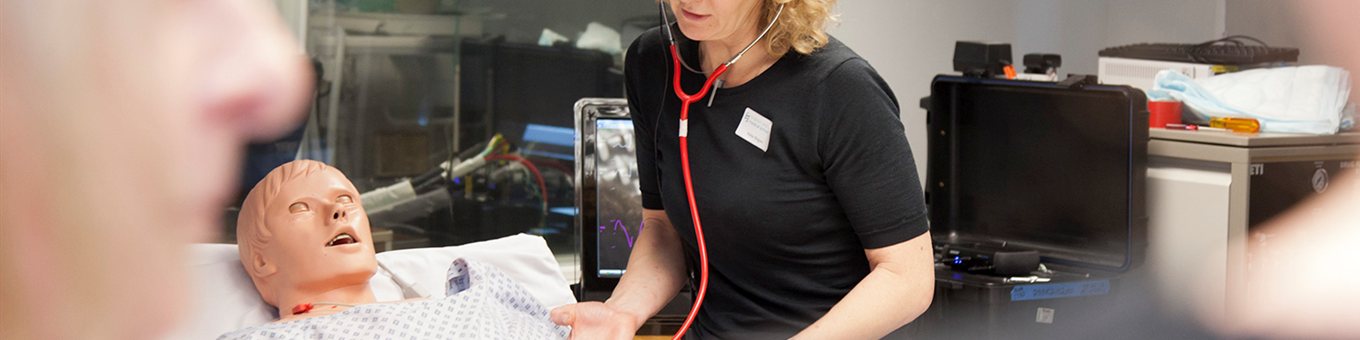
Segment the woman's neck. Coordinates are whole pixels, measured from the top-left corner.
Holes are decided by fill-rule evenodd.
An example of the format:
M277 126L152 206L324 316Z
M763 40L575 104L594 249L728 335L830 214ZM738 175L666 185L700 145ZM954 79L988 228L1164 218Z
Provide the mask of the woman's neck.
M705 74L711 74L720 66L725 63L759 36L759 28L752 26L747 29L723 39L718 39L699 42L699 47L701 59L701 67ZM758 76L774 64L777 58L768 53L768 42L763 40L758 42L724 73L721 78L725 87L732 87L742 85Z
M279 300L278 310L281 321L324 315L343 310L351 306L374 303L376 300L368 283L359 284L341 287L321 292L294 292L290 295L283 295ZM294 313L294 308L304 304L315 305L315 309L308 308L300 313Z

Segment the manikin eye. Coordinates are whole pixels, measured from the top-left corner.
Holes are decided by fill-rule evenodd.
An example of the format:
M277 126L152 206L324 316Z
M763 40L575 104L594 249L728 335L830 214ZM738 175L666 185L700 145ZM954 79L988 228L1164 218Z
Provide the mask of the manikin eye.
M353 203L353 198L349 195L342 195L338 197L337 197L336 201L339 203L344 204L349 204Z
M306 203L302 202L298 202L289 206L290 213L299 213L306 212L310 211L310 207Z

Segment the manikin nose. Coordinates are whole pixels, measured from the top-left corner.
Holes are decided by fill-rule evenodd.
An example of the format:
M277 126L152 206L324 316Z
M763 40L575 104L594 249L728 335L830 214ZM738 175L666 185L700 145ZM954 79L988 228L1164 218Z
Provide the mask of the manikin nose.
M335 212L334 212L332 216L333 221L334 220L339 220L343 219L347 217L347 211L343 210L339 210Z

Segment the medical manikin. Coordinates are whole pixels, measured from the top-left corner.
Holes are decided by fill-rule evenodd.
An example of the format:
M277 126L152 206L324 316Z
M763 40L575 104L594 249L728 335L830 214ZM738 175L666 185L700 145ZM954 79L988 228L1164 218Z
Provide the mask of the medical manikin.
M237 224L237 240L242 264L265 302L278 309L279 320L274 323L247 328L223 335L224 339L285 338L488 338L564 338L568 330L552 324L548 319L547 310L522 288L493 267L477 262L456 259L448 271L447 297L377 304L369 283L378 267L368 220L355 187L339 170L317 161L300 160L285 164L273 170L251 190L243 203Z

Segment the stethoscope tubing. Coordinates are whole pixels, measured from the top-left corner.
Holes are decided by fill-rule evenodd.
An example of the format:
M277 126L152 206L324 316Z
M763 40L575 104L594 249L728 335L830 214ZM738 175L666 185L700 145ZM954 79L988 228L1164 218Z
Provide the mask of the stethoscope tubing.
M685 92L682 85L682 67L698 73L682 61L670 24L665 12L665 2L659 3L664 28L669 44L669 49L673 65L672 84L674 92L681 102L680 123L678 135L682 169L682 175L699 254L699 285L693 299L693 304L684 322L674 335L673 340L680 340L691 326L701 307L707 290L708 278L708 258L701 221L693 188L693 183L690 164L688 142L688 126L689 110L693 103L697 102L705 96L713 85L728 69L769 32L782 14L785 5L781 4L768 25L753 41L726 62L717 67L707 78L697 93L691 94Z

